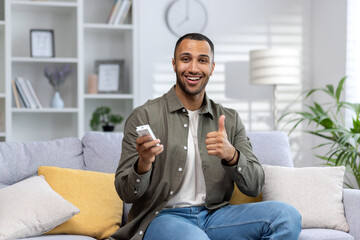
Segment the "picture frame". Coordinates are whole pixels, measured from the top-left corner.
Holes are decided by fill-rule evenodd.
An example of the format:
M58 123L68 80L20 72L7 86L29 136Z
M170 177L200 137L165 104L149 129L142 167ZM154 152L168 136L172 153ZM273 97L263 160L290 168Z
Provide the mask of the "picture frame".
M43 58L49 57L47 58L55 57L54 36L54 30L48 29L31 29L30 32L30 53L31 57L45 57Z
M95 63L95 71L98 75L98 92L101 93L118 93L124 91L125 84L124 83L124 74L125 70L124 66L125 64L125 60L123 59L114 59L112 60L96 60Z

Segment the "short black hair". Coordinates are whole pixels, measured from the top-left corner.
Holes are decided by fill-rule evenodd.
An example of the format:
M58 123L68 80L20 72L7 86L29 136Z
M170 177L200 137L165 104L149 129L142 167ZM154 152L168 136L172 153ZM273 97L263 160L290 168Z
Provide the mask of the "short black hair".
M184 35L177 40L174 51L174 60L176 60L176 51L181 42L185 39L195 40L200 41L207 41L210 46L213 57L213 62L214 60L214 45L212 41L209 38L202 34L198 33L188 33Z

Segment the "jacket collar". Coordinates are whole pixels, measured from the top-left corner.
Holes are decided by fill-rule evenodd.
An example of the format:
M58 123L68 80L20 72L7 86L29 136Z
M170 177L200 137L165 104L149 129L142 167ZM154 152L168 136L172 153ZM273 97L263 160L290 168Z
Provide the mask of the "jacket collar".
M183 104L177 96L175 90L175 84L165 95L166 101L167 99L168 107L170 112L173 112L184 109L186 110ZM211 101L207 96L206 92L205 92L203 104L201 108L199 113L202 114L209 114L213 119L213 111L211 105Z

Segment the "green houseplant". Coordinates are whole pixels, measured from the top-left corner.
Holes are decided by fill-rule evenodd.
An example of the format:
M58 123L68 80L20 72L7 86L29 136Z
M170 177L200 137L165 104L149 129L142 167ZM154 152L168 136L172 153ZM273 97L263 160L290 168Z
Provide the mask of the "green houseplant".
M339 81L336 90L333 85L327 85L323 88L317 88L304 92L305 99L306 99L313 94L325 93L330 99L328 103L319 103L315 101L305 105L305 111L297 112L290 112L283 115L279 120L280 121L290 114L293 118L287 120L286 125L290 124L292 127L289 134L298 127L300 123L305 122L309 123L305 126L306 132L319 137L326 141L314 148L318 148L327 146L328 148L326 154L322 155L315 155L320 158L327 161L327 165L334 166L338 166L342 165L347 167L355 177L358 187L360 186L360 154L359 150L360 142L360 103L352 103L340 100L341 95L346 76ZM344 111L350 111L352 115L352 123L350 126L346 126L344 118ZM345 183L349 188L355 188L349 183ZM308 126L312 123L314 127Z
M96 131L100 129L98 128L102 125L103 131L113 131L116 125L121 123L123 121L123 117L120 115L111 113L111 111L110 107L103 106L99 106L101 107L96 108L92 115L92 117L90 121L90 126L93 131Z

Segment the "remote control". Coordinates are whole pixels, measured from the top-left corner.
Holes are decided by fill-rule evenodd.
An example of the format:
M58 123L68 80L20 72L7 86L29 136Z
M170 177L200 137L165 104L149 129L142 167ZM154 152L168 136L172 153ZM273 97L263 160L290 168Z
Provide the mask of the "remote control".
M152 140L155 140L156 138L154 134L149 125L144 125L136 127L136 130L139 136L140 137L144 136L149 135L152 137ZM157 146L160 144L155 145Z

